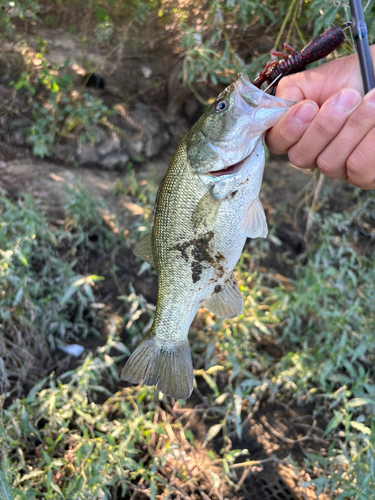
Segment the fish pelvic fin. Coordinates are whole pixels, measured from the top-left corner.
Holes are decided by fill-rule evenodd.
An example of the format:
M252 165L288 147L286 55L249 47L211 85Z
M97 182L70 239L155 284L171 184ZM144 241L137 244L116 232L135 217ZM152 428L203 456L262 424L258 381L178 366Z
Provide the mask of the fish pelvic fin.
M243 313L244 307L243 299L237 283L233 273L226 279L222 285L216 285L213 292L209 298L204 301L204 306L210 311L219 317L228 318L233 318L239 316Z
M141 343L129 358L121 374L121 379L134 384L138 384L143 381L143 384L150 386L155 386L164 394L179 399L186 399L190 397L193 389L193 369L189 344L187 339L183 343L172 346L162 347L155 337L152 330L145 337Z
M134 254L138 257L147 262L152 266L155 267L152 244L151 233L149 233L138 242L133 251Z
M245 218L243 222L247 237L251 238L266 237L268 233L268 228L265 213L262 205L258 197L252 202L247 211Z
M214 225L221 202L221 200L213 196L213 186L200 200L197 205L193 213L192 218L192 224L194 228L199 231L202 231L212 227Z

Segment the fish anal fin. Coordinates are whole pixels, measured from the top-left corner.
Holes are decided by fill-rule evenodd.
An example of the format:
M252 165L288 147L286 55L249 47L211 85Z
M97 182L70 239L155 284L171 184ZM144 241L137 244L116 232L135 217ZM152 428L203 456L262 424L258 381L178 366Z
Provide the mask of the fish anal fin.
M147 262L152 266L155 267L153 254L151 234L153 233L149 233L138 242L133 251L134 254L138 257Z
M213 187L200 199L193 213L192 218L192 224L194 228L199 231L205 230L212 227L214 225L220 205L221 201L212 195Z
M187 339L183 343L166 348L162 347L155 337L152 332L147 334L142 342L132 354L126 364L121 374L121 379L134 384L138 384L143 381L143 384L150 386L155 386L164 394L179 399L186 399L191 395L193 388L193 370L190 349Z
M259 198L256 198L251 204L248 209L245 217L243 223L244 227L247 237L251 238L266 237L268 233L268 228L265 215L264 210Z
M244 308L243 299L237 283L232 272L231 275L222 285L216 285L214 291L209 298L204 301L204 306L210 311L219 317L228 318L233 318L242 314Z

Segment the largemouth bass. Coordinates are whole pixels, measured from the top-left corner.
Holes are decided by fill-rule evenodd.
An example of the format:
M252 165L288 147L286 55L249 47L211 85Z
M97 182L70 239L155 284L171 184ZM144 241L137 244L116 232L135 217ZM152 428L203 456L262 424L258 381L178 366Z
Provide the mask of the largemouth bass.
M294 104L266 94L251 84L246 75L239 75L239 79L224 90L212 105L188 132L179 146L158 191L150 232L137 246L134 253L155 267L158 274L158 294L156 311L153 325L124 367L121 378L130 382L156 386L162 393L178 398L189 398L193 388L193 369L188 338L188 330L200 306L204 306L218 316L230 319L243 313L243 300L232 270L239 259L247 237L266 237L268 230L265 215L259 197L265 161L263 138L266 131Z

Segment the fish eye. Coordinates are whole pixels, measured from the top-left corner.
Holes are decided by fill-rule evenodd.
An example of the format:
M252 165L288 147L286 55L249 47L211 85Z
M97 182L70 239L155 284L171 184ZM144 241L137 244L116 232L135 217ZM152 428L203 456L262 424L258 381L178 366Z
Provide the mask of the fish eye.
M228 105L228 101L225 99L221 99L216 103L215 108L215 110L218 112L220 112L226 109Z

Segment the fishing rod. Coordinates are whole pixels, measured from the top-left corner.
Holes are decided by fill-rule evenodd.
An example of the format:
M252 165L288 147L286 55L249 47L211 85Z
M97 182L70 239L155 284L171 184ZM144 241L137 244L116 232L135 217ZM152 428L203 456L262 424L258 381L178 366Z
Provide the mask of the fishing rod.
M372 89L375 88L375 84L374 73L370 51L368 37L367 26L364 17L361 0L349 0L352 19L352 28L357 48L358 53L362 79L365 95Z

